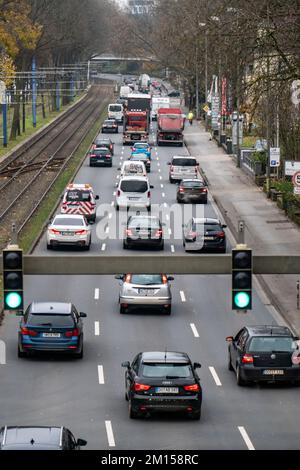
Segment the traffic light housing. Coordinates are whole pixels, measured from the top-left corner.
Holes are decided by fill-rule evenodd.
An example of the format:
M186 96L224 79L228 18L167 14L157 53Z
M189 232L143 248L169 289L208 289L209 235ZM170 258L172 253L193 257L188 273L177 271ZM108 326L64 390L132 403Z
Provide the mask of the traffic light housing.
M13 311L23 311L24 302L23 301L23 250L16 245L12 245L3 250L3 292L4 310Z
M239 245L232 250L232 310L241 311L252 310L252 250L245 245Z

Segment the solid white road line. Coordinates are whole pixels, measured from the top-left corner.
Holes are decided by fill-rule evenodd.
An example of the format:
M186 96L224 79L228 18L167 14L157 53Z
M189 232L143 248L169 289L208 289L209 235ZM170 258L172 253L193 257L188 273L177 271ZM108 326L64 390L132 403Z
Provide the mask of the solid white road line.
M111 421L105 421L106 430L108 441L108 443L110 447L115 447L115 442L112 427Z
M247 446L248 450L255 450L255 449L244 427L242 426L238 426L238 429L242 436Z
M186 302L186 298L184 292L185 291L180 291L180 295L182 302Z
M222 384L218 376L214 367L210 366L209 365L209 369L212 375L217 386L222 386Z
M103 384L105 383L104 378L103 366L102 365L98 365L98 376L99 384Z
M100 295L100 291L99 288L95 288L94 299L97 300L98 300Z
M190 326L192 330L195 337L198 338L199 338L199 334L196 327L194 323L191 323Z
M100 325L99 321L95 321L95 335L98 336L100 335Z
M175 252L175 248L174 245L171 245L171 252L174 253Z
M101 251L105 251L106 249L106 245L107 244L103 243L101 249Z

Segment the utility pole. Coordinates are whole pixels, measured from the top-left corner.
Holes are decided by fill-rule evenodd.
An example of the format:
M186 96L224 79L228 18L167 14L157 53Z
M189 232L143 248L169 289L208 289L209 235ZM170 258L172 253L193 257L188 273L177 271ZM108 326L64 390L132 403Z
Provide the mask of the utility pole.
M199 75L198 56L198 37L197 35L196 42L197 40L196 47L196 118L198 121L199 117Z
M270 51L268 46L267 48L267 103L266 110L267 114L266 118L267 122L267 133L266 137L267 141L267 152L266 173L266 187L267 197L270 198L270 142L270 88ZM269 30L270 26L269 21L270 20L269 15L269 3L267 3L267 36L269 41Z
M33 126L35 129L37 122L37 96L37 91L36 72L36 63L35 56L33 56L32 61L32 118Z
M208 35L207 28L206 26L205 35L205 104L207 104L208 90ZM208 130L208 115L206 111L205 116L205 127L206 133Z

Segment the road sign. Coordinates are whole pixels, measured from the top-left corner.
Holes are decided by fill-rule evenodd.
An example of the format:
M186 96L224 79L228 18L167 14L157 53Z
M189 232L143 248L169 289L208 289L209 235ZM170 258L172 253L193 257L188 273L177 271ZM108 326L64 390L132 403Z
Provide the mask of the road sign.
M295 172L292 179L292 184L293 182L294 187L300 188L300 171L296 171L298 172Z
M219 127L219 123L220 103L220 99L218 94L214 94L212 95L211 108L211 122L212 128L213 130L217 130Z
M293 176L296 171L300 171L300 161L285 161L285 176Z
M205 105L204 107L203 105L203 110L207 113L210 109L211 108L207 105Z
M270 167L279 167L280 165L280 148L278 147L271 147L270 150Z
M5 104L6 102L6 87L5 82L1 81L0 82L0 104Z
M294 186L294 195L300 195L300 187Z

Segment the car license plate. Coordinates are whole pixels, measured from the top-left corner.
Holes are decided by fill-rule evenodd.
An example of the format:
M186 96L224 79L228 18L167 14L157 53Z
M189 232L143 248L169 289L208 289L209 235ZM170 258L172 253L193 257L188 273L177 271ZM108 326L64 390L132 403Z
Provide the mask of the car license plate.
M151 289L139 289L139 294L144 295L151 295L149 296L153 295L154 291Z
M139 200L139 198L137 197L129 197L129 200Z
M264 370L263 373L265 375L284 375L284 370Z
M66 236L73 236L74 234L74 232L69 232L63 231L62 230L61 235Z
M179 392L178 388L176 387L156 387L155 392L158 393L175 394Z
M214 237L203 237L204 240L214 240Z
M43 337L50 338L58 338L62 335L59 333L43 333Z

